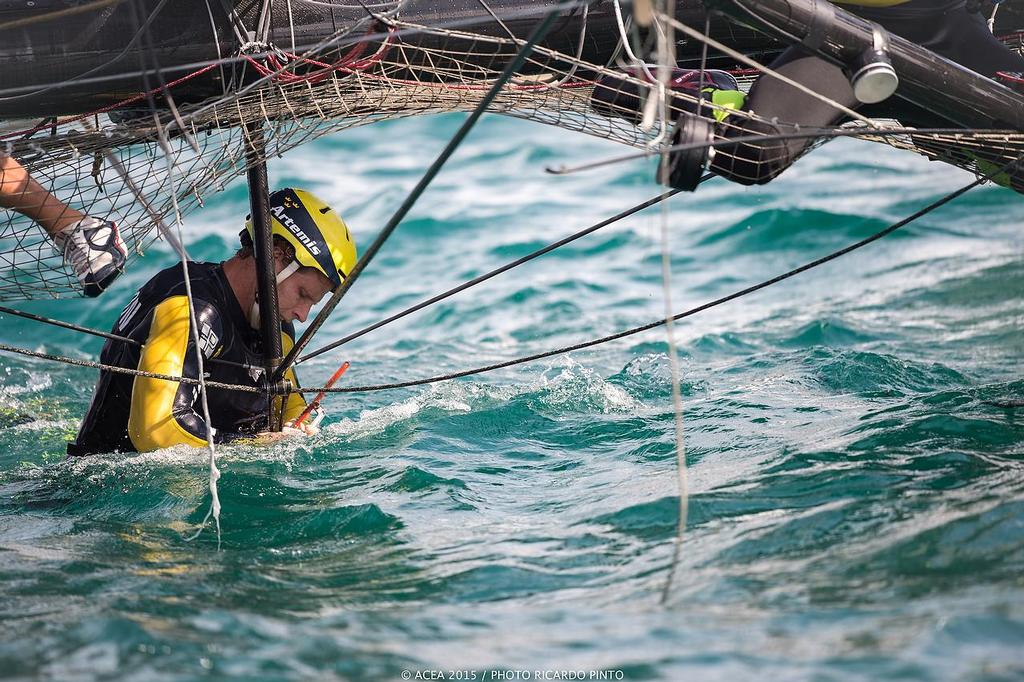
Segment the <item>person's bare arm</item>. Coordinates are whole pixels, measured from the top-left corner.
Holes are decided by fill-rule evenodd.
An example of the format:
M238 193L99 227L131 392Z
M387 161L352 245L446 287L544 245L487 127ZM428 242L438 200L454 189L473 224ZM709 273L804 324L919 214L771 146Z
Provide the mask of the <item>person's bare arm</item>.
M42 226L49 235L55 235L64 228L83 219L84 214L68 206L51 194L32 178L15 158L0 153L0 206L14 210L32 219Z

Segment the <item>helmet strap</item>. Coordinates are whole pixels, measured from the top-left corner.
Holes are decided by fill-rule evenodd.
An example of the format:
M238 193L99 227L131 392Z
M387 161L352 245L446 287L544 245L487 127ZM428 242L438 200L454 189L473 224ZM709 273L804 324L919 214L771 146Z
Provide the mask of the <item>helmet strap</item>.
M248 320L252 329L259 329L260 325L260 314L258 297L258 293L248 314ZM276 284L279 285L286 279L296 272L301 266L296 259L278 273L276 277Z

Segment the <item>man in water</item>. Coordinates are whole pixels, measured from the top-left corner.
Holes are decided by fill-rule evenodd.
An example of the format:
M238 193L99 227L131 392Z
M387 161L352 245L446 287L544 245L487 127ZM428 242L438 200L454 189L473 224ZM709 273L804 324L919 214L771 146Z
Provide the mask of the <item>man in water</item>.
M101 354L101 363L147 372L197 379L199 375L198 352L202 352L203 364L208 380L260 388L263 373L259 333L256 263L252 248L253 228L250 218L241 234L241 249L224 263L188 263L199 342L197 351L181 264L165 269L144 285L124 310L111 331L136 342L108 340ZM149 451L180 444L203 448L209 439L222 442L253 436L266 429L270 397L265 394L215 388L207 389L211 429L207 430L198 385L103 370L76 440L68 445L69 456L103 452ZM304 321L315 303L340 286L357 261L356 247L345 223L325 202L305 190L285 188L269 195L283 347L286 353L294 343L293 321ZM303 410L306 402L294 392L283 403L284 422L291 423ZM290 369L286 377L296 386L295 373ZM275 409L283 408L277 397ZM316 429L303 428L307 435Z
M1024 57L1010 50L993 36L980 12L963 0L832 0L855 14L877 23L889 31L987 77L994 77L998 71L1024 72ZM832 106L767 74L760 77L751 90L745 108L758 116L760 120L743 120L733 117L719 131L723 137L736 137L756 134L777 135L800 128L830 127L841 121L845 114ZM719 148L709 168L717 174L745 185L767 183L791 165L815 140L808 138L786 140L769 140ZM771 65L771 69L851 109L861 106L843 69L800 46L787 48ZM950 127L947 122L933 116L934 120L904 121L919 126ZM928 115L919 111L914 116Z
M87 297L99 296L123 271L127 252L115 223L88 216L64 204L36 182L15 158L0 153L0 206L15 210L38 223L50 237L66 261L74 270Z

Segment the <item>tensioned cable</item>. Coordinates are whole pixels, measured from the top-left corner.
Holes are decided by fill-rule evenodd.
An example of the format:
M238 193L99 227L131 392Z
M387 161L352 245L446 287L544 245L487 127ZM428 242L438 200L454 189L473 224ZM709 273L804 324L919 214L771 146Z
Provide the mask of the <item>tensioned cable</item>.
M99 369L121 374L158 379L179 383L198 385L200 380L187 377L169 375L122 367L88 360L84 360L29 350L0 343L0 351L72 365ZM206 380L206 386L214 388L252 393L264 393L267 391L256 387L212 381Z
M295 364L299 364L341 346L366 334L461 292L590 234L609 225L678 194L681 190L674 189L663 193L555 242L441 293L411 306L400 312L310 352L297 360Z
M296 50L295 33L295 29L292 6L292 0L286 0L286 4L291 48L293 54Z
M854 119L873 127L877 124L871 119L864 116L844 105L804 85L737 51L710 37L705 35L669 16L661 14L661 18L665 20L668 24L681 31L693 39L703 42L735 59L779 80L833 107Z
M1020 157L1013 162L1006 164L932 203L909 216L864 239L777 276L682 312L672 317L672 321L677 321L750 294L836 259L880 239L949 202L1021 161L1024 157ZM395 383L338 388L306 387L290 391L300 393L314 393L323 390L330 393L349 393L388 390L429 384L478 374L588 348L651 330L665 323L664 318L654 322L589 341L472 369L421 379ZM197 379L160 374L38 352L0 344L0 351L74 365L101 369L123 374L153 378L182 383L199 384ZM252 393L264 393L262 389L255 387L206 381L208 387Z
M140 347L145 345L135 339L63 321L41 316L0 305L0 313L13 315L34 321L82 333L120 342L128 343ZM217 358L210 358L208 362L250 369L255 366Z
M256 33L262 42L269 44L270 29L271 29L270 21L271 15L270 11L272 0L263 0L262 6L257 23Z
M70 323L57 320L14 309L4 306L0 306L0 313L18 316L27 319L67 329L74 331L108 339L129 343L137 345L142 345L133 339L111 333L101 331Z
M515 35L495 12L491 8L487 3L486 0L476 0L485 10L498 24L513 41L518 40Z
M1012 163L1003 166L942 197L907 217L864 239L774 277L674 315L670 320L678 321L763 289L829 262L877 241L955 199L1010 167ZM654 329L666 323L664 318L653 322L595 339L534 354L470 369L414 380L384 384L347 387L317 388L304 387L298 392L309 393L321 391L332 393L351 393L389 390L431 384L488 372L592 347Z
M576 73L580 64L586 40L587 28L589 13L589 4L584 3L582 10L581 26L579 38L577 44L577 48L572 65L566 74L559 81L552 83L552 87L557 87L566 83L570 82Z
M619 3L619 0L613 0L613 4L617 25L619 32L619 39L623 50L632 63L640 69L652 81L656 79L650 72L646 63L639 59L632 50Z
M721 148L741 145L748 142L767 141L777 141L812 138L867 137L884 137L942 135L955 135L968 138L984 136L1014 138L1024 141L1024 133L1016 130L965 128L923 128L889 126L881 128L839 128L835 127L821 128L802 128L797 131L768 135L754 134L729 138L717 138L710 143L702 142L683 143L669 147L667 151L683 151L706 147ZM650 151L643 151L618 156L575 166L546 167L545 171L554 175L565 175L629 161L650 158L655 154Z
M408 308L396 314L316 350L296 360L296 364L300 364L404 317L443 300L543 255L678 194L682 190L670 190L524 256ZM134 339L32 314L14 309L0 306L0 313L6 313L88 334L141 346L142 344ZM246 365L213 357L210 362L240 366ZM167 232L164 236L173 236L168 227L162 226ZM157 376L140 371L139 376ZM714 176L709 174L702 177L702 182ZM221 387L233 387L233 385L225 385Z
M516 57L507 64L503 71L419 181L345 279L284 358L271 379L271 383L277 383L348 291L422 194L504 86L522 65L535 46L549 31L564 5L560 4L554 7L518 51Z
M225 13L238 41L238 45L244 45L248 40L248 30L237 14L234 8L225 0L220 0L221 7Z
M217 52L218 61L223 60L217 28L212 8L210 4L210 0L204 0L207 10L211 25L211 33ZM225 96L227 93L228 82L223 65L221 65L219 70L220 72L220 78L222 85L222 92ZM294 41L291 49L295 50ZM291 10L289 3L289 14Z

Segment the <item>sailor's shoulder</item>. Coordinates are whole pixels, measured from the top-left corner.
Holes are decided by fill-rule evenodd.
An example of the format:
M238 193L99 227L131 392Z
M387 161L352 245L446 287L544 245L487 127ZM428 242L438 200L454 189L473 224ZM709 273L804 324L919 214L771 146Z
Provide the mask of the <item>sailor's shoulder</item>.
M144 295L148 295L153 298L161 299L181 295L186 295L185 276L182 266L178 263L159 272L150 279L140 290ZM215 272L218 264L211 263L189 262L188 266L189 278L193 297L208 299L211 293L220 290L217 285Z
M175 299L186 300L191 288L191 297L195 304L196 321L221 328L229 306L224 299L223 288L217 280L216 273L217 264L189 262L189 289L185 285L185 275L180 263L159 272L141 287L126 309L118 323L118 327L123 327L135 319L141 319L136 313L151 317L158 309L179 308ZM188 314L188 306L182 308L183 314Z

